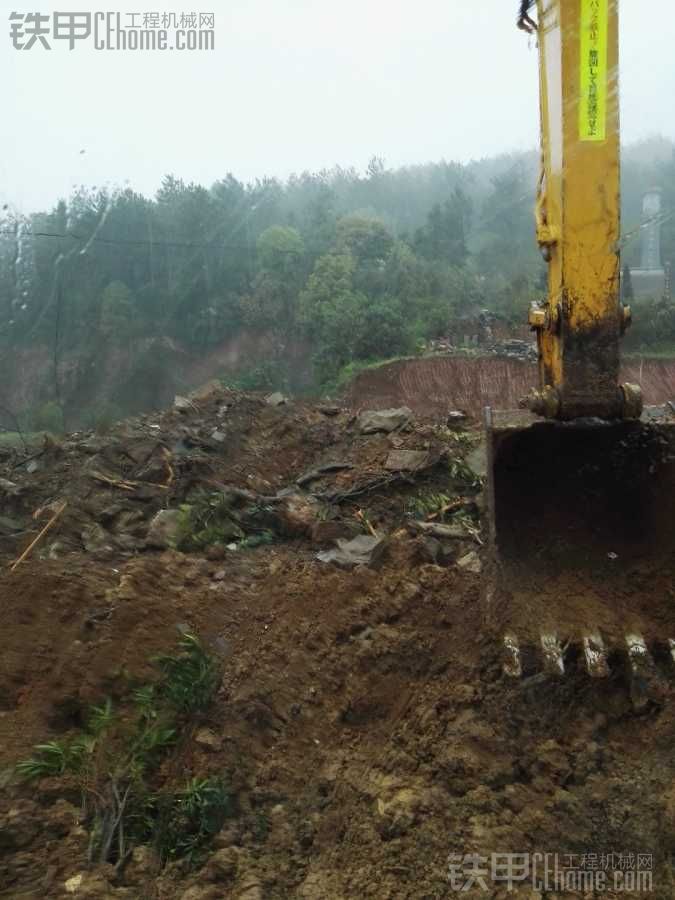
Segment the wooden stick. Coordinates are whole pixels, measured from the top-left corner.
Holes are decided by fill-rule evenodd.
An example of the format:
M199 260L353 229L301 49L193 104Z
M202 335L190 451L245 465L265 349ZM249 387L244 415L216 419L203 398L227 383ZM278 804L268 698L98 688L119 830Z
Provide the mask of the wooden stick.
M63 501L50 520L20 556L10 567L10 571L14 571L21 562L25 560L33 549L54 525L65 509L67 505L67 501Z

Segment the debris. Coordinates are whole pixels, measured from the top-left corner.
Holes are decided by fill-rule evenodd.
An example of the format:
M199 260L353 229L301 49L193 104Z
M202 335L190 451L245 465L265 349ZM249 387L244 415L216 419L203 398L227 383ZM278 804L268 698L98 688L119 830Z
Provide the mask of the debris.
M412 416L411 408L405 407L395 409L373 410L364 411L360 413L357 419L358 427L361 434L372 434L380 432L389 433L401 428L409 422Z
M309 535L317 519L319 508L318 502L310 496L297 492L286 494L277 507L277 514L281 531L289 536L298 536Z
M326 464L318 467L307 472L296 479L296 484L301 487L305 486L311 482L320 478L325 474L354 468L353 464L346 462L335 462Z
M86 527L81 533L81 537L84 548L88 553L111 553L113 549L109 534L102 526L97 523L91 525Z
M320 546L326 546L334 544L339 539L350 539L356 535L357 531L357 526L351 526L346 522L339 520L318 520L313 524L311 532L311 539L313 544Z
M471 535L463 523L455 522L447 524L443 524L431 522L424 522L415 520L408 523L408 527L410 531L431 535L438 538L445 539L452 539L465 540Z
M471 551L464 556L460 558L457 562L458 567L463 570L475 574L480 574L482 567L480 557L476 551Z
M382 545L384 539L371 535L360 535L350 540L338 539L336 549L319 552L316 558L321 562L334 564L341 568L349 569L361 565L370 565L376 550Z
M385 467L391 471L416 471L427 467L429 459L429 455L428 451L407 450L403 449L399 450L391 450L385 463Z
M160 549L167 549L175 545L179 535L181 516L181 510L175 509L165 509L159 511L150 522L146 537L146 542L149 547Z
M483 478L487 476L488 467L487 462L487 450L484 442L481 442L479 445L468 453L465 459L467 466L477 475Z
M467 422L468 417L467 413L461 410L452 410L448 412L446 421L447 425L452 428L462 426Z
M179 411L183 412L194 408L194 405L191 400L184 396L176 395L174 399L174 408Z
M34 548L40 541L51 529L67 507L67 502L63 501L57 509L52 517L49 521L36 537L23 552L18 559L17 558L11 566L9 570L14 571L20 563L26 559Z
M195 743L204 748L211 751L217 751L221 749L223 740L210 729L205 727L202 727L197 730L194 737Z
M277 406L286 405L289 399L280 392L274 392L265 398L266 403L271 406Z
M13 482L3 478L0 478L0 491L9 496L18 496L21 490L21 488Z

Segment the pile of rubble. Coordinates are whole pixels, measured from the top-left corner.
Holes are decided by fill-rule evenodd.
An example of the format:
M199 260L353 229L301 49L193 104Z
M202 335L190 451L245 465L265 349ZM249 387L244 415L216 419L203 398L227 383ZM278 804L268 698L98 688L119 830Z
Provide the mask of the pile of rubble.
M4 503L0 524L0 556L20 559L27 549L38 558L58 559L81 551L103 560L174 548L187 552L204 550L212 558L272 540L305 540L322 551L319 560L349 567L370 561L381 550L387 535L403 523L416 532L434 559L456 559L475 540L462 524L416 523L396 491L413 495L418 486L436 482L447 492L450 462L460 472L462 459L475 443L463 430L467 418L460 412L450 413L447 427L414 421L409 408L354 412L342 407L291 402L277 392L268 397L225 389L215 381L186 397L176 397L172 410L124 421L106 434L76 433L59 442L47 437L38 452L5 450L0 458L0 494ZM455 488L460 501L451 513L462 512L461 521L478 518L474 495L460 499L467 486L457 477Z

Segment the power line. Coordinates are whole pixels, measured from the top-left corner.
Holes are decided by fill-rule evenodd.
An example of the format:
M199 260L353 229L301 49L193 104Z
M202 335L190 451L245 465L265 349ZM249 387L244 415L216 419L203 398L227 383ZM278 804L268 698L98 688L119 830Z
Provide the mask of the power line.
M37 231L25 231L21 233L21 237L67 239L72 239L84 243L100 243L110 245L139 246L145 246L150 248L163 246L173 248L197 249L220 248L233 249L245 251L250 249L250 243L233 244L215 240L208 242L194 242L182 241L123 239L100 237L89 238L71 233L57 233ZM291 249L275 248L275 252L297 255L297 251ZM0 235L18 237L17 233L12 230L0 230Z

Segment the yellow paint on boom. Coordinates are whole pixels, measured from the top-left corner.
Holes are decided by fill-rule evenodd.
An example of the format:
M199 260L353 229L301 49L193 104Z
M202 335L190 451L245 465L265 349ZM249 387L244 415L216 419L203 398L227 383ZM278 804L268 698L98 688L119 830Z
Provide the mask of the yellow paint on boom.
M585 141L604 141L606 137L608 78L607 52L608 42L608 0L581 0L580 43L580 91L579 115L580 140Z

